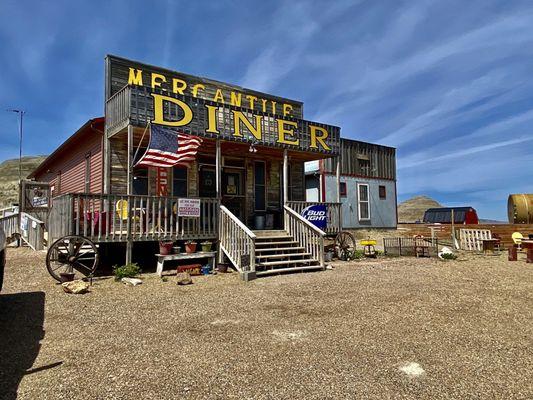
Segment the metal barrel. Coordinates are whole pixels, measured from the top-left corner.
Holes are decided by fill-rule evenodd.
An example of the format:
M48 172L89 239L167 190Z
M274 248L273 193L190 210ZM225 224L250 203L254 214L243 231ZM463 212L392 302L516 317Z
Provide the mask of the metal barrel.
M533 194L510 194L508 200L508 215L509 223L514 224L533 224Z

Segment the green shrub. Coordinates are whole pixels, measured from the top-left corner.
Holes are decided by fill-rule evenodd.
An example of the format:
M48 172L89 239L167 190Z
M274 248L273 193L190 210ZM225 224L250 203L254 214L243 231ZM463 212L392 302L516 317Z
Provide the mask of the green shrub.
M457 255L456 255L452 253L442 253L441 256L442 259L447 260L453 260L457 259Z
M123 266L114 266L113 269L114 274L117 281L125 277L132 278L138 275L142 272L140 267L135 263L131 263Z

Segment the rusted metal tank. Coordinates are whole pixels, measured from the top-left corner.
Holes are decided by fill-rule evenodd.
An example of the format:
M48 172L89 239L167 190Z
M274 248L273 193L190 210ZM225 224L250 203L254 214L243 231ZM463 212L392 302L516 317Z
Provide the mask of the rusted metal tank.
M514 224L533 224L533 194L510 194L508 200L508 215L509 223Z

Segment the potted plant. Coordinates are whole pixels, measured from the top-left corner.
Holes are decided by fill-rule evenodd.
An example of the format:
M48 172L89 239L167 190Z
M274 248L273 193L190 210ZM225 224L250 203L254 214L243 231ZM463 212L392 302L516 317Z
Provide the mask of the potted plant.
M186 253L192 253L196 252L196 249L197 243L193 241L188 240L190 241L185 242L185 247Z
M172 241L160 241L159 244L159 254L163 255L167 255L171 254L173 243Z
M202 251L205 252L209 252L211 251L212 243L213 242L205 241L201 243Z

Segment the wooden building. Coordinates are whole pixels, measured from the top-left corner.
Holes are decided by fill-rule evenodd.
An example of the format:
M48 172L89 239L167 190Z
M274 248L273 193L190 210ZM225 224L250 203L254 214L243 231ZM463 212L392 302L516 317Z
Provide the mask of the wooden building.
M220 260L226 256L238 271L248 276L284 271L324 268L324 238L341 230L341 192L337 183L334 197L328 200L323 216L317 210L310 219L300 213L317 202L306 202L305 163L321 160L338 184L342 168L354 168L350 162L341 167L339 156L343 150L338 127L305 120L301 102L251 90L234 85L168 70L114 56L107 56L105 64L105 117L90 120L37 168L32 177L39 181L49 182L53 190L48 223L50 242L67 235L81 235L96 243L126 243L126 262L131 261L135 242L147 241L212 240L217 242ZM193 135L203 138L195 160L189 167L158 168L134 167L148 146L152 125L157 125L176 133ZM391 159L380 158L384 168L394 168ZM184 215L182 204L192 204L193 213Z

